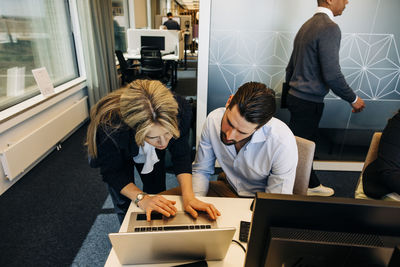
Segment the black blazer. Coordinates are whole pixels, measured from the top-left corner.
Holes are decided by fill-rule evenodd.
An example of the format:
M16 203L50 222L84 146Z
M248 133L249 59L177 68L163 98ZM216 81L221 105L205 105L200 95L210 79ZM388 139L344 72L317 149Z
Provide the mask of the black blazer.
M391 118L383 131L379 146L377 159L370 163L365 169L363 175L363 185L364 191L369 197L379 198L383 197L385 194L393 192L400 194L400 110L395 116Z
M121 127L117 129L113 129L105 126L99 126L97 133L97 140L98 158L89 160L92 167L99 167L104 182L108 183L112 187L118 192L129 183L134 181L134 164L133 157L138 154L139 148L135 141L135 131L119 119L117 123L121 123ZM191 173L192 169L191 160L191 150L188 143L192 114L192 110L190 104L183 98L179 96L175 96L179 106L178 119L180 134L179 139L171 139L167 148L170 152L174 171L176 175L183 173Z

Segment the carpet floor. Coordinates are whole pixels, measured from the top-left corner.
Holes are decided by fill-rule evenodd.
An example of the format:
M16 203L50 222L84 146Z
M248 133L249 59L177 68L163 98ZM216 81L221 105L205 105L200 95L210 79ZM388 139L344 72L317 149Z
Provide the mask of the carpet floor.
M86 127L81 127L62 144L62 150L54 151L50 154L0 197L0 266L69 266L73 261L87 235L101 210L108 194L106 189L99 175L98 170L92 169L88 166L85 149L83 145Z

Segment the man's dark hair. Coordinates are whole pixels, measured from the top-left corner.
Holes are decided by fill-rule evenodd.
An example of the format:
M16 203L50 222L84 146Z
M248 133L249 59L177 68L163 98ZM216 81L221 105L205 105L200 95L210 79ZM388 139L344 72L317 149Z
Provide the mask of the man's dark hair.
M257 124L259 128L266 123L272 118L276 111L275 94L273 90L268 88L265 84L257 82L248 82L239 87L237 91L233 97L228 107L231 110L236 104L238 107L238 109L242 117L244 117L248 122Z
M171 12L168 12L167 15L167 17L172 17L173 16Z

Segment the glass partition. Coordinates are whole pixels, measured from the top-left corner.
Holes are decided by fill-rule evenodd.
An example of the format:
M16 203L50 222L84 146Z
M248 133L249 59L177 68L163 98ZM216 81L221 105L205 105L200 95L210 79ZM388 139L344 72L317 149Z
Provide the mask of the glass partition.
M119 50L123 52L127 52L126 39L126 31L129 27L128 13L126 1L124 0L112 0L112 10L113 18L114 34L115 46L115 50Z
M350 105L330 92L325 99L325 109L320 125L320 132L317 144L316 158L323 160L337 160L364 161L373 132L382 130L388 120L400 107L400 62L398 49L400 42L400 18L397 14L400 9L400 0L351 0L341 16L335 18L342 31L342 38L340 54L341 67L347 81L353 89L366 103L366 109L360 114L352 114ZM224 105L229 95L235 92L240 85L248 81L258 81L266 84L277 92L277 101L280 102L281 87L285 77L285 69L292 51L294 37L301 25L314 14L317 6L317 0L252 0L248 1L232 0L213 0L211 4L211 16L207 112ZM288 111L279 109L276 116L287 123L289 117Z

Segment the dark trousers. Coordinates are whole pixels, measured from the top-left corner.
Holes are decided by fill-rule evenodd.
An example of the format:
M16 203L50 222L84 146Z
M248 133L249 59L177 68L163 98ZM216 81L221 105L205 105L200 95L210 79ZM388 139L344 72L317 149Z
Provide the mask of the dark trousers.
M379 146L377 159L366 167L363 173L363 188L366 195L375 198L380 198L386 195L386 194L394 192L400 195L400 113L398 113L392 118L391 118L383 131Z
M289 127L296 136L304 138L315 142L317 137L318 131L319 123L321 119L324 107L324 103L318 103L305 100L299 98L294 96L289 93L287 96L287 106L289 111L291 115L289 125ZM309 184L309 187L312 188L319 186L320 182L312 167Z
M209 185L209 189L207 195L207 197L227 197L238 198L240 197L232 187L227 180L226 176L224 172L223 172L219 174L217 181L210 181ZM182 195L181 188L180 186L173 188L163 192L160 193L163 195Z
M153 171L147 174L141 174L144 164L140 164L136 163L132 164L132 168L135 166L137 169L143 184L143 191L149 194L156 194L166 190L166 179L165 156L165 150L156 150L159 161L153 167ZM132 200L126 197L111 187L107 186L112 199L114 205L114 209L120 222L121 224Z
M391 167L386 163L382 160L378 158L366 167L363 173L363 189L365 194L370 197L375 198L383 198L386 194L394 192L400 195L400 169Z

